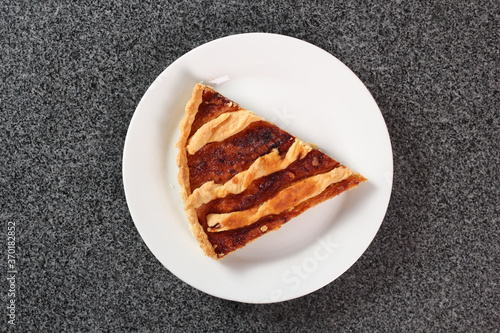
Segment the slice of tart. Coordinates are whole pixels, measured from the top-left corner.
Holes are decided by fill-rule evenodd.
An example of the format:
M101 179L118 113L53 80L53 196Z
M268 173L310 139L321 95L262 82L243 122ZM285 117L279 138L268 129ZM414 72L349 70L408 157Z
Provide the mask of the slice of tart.
M293 217L318 204L358 185L366 179L333 159L324 153L226 98L207 85L197 84L194 88L185 110L185 116L180 125L181 134L177 145L178 151L177 162L179 169L179 180L184 207L192 231L206 255L218 259L242 247L263 235L279 228Z

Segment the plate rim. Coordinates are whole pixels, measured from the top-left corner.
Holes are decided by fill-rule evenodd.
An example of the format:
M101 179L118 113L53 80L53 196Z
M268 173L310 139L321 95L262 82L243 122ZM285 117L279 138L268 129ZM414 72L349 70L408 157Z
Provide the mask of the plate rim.
M124 192L129 210L136 229L150 251L163 266L182 281L203 292L219 298L246 303L272 303L289 300L304 296L317 290L332 282L343 274L358 261L368 248L377 234L384 219L390 202L392 191L393 161L393 154L391 141L385 120L376 102L368 89L354 72L333 55L321 48L308 42L294 37L272 33L252 32L225 36L202 44L185 53L167 66L151 84L146 91L139 102L130 121L124 143L122 159L122 176ZM209 44L233 38L243 38L247 37L258 38L264 36L274 38L285 38L316 49L327 54L333 60L337 61L347 69L363 86L375 105L382 120L385 130L389 146L390 158L390 179L387 179L389 188L389 192L385 201L382 215L376 229L371 238L362 251L358 258L347 267L339 274L332 279L316 287L315 289L300 293L295 296L275 301L252 301L239 299L239 297L225 297L213 292L198 287L182 278L180 274L166 265L151 248L146 240L139 222L135 220L130 201L130 190L127 184L128 167L126 164L128 160L127 154L130 153L131 128L135 125L134 121L144 102L149 96L150 91L160 77L167 75L168 71L185 59L187 55L195 54L199 50Z

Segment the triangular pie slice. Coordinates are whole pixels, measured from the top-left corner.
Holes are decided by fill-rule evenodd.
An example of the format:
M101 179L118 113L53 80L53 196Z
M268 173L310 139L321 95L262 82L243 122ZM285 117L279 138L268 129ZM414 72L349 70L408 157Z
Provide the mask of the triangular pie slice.
M318 204L358 185L366 179L315 148L221 95L208 85L196 84L185 110L185 116L180 125L181 134L177 145L178 151L177 162L179 169L179 180L184 207L192 231L206 255L218 259L242 247L263 235L279 228L293 217Z

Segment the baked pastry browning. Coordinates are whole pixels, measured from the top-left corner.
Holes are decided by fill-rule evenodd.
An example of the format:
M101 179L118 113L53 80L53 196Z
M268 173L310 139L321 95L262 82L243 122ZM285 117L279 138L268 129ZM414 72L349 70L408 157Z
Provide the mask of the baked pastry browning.
M207 256L219 259L251 242L264 234L277 229L294 217L308 209L349 189L355 187L366 179L315 148L221 95L209 86L198 84L193 89L192 96L186 105L185 116L180 125L181 134L177 145L178 151L177 162L179 169L179 181L186 214L192 231Z

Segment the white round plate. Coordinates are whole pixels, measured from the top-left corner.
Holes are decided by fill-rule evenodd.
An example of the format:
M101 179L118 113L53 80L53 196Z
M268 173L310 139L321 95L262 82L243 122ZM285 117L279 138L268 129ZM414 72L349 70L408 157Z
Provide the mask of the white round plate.
M250 303L268 303L288 300L308 294L331 282L347 270L361 256L373 239L383 220L391 193L393 169L391 144L385 123L376 103L364 85L348 68L332 55L319 48L301 40L276 34L252 33L225 37L197 47L174 62L154 81L141 100L130 123L124 147L123 162L123 176L126 199L136 227L150 250L164 266L180 279L203 292L225 299ZM206 257L190 232L179 193L176 164L178 128L193 87L198 81L210 85L227 97L271 121L304 141L314 143L329 155L367 178L367 182L311 209L287 223L280 230L267 234L240 250L219 261Z

